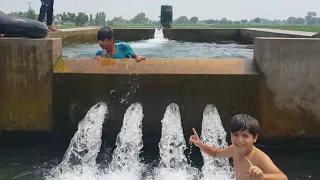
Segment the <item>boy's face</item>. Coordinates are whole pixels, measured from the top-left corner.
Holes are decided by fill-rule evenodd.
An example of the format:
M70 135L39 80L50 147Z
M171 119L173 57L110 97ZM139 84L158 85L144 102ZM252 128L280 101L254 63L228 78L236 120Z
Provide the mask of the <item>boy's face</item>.
M114 38L109 39L107 38L103 40L99 40L99 44L102 49L108 49L112 47L114 43Z
M257 134L254 138L252 134L250 134L248 130L243 130L245 131L236 131L235 133L231 133L231 141L232 143L236 148L238 150L241 152L243 152L251 148L256 141L257 141L258 136Z

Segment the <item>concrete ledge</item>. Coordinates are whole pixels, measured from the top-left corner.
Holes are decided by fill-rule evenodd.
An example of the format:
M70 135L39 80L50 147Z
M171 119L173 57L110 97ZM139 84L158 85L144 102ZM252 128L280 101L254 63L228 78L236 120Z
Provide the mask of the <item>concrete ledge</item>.
M62 38L63 42L63 46L66 46L72 44L90 43L97 42L97 33L99 29L100 28L88 28L80 29L82 28L77 29L76 28L72 29L66 29L59 32L52 32L48 34L48 38ZM119 29L115 28L114 31L115 32L116 40L130 41L134 41L153 38L154 34L154 29Z
M163 30L164 34L164 37L170 39L179 41L200 42L217 42L232 41L236 41L239 39L240 31L239 29L230 29L232 28L226 29L217 28L199 29L195 29L189 28L191 29L165 29Z
M81 29L77 30L76 29L72 30L66 30L58 32L52 32L48 34L47 38L61 38L63 43L63 46L66 46L72 44L87 43L92 42L97 42L97 35L98 29Z
M211 42L226 43L235 41L241 43L248 44L252 44L255 37L273 37L296 38L313 38L311 37L317 33L311 32L296 31L286 30L272 29L262 28L245 28L241 29L231 28L208 28L198 29L192 28L186 29L175 28L171 29L163 29L164 37L167 38L178 41L201 42ZM99 28L74 28L70 29L64 29L60 32L52 32L48 34L48 38L62 38L64 46L75 43L77 44L82 43L97 42L96 34ZM153 28L114 28L115 35L117 40L124 41L135 41L145 39L149 39L153 38L155 29Z
M255 37L269 37L288 38L312 38L313 35L317 33L311 32L298 31L286 30L275 29L259 28L243 28L245 29L240 29L240 35L241 39L239 40L241 41L249 43L253 43Z
M270 136L319 136L320 132L320 73L320 60L319 62L320 53L319 49L320 45L320 39L300 38L293 39L289 38L255 38L254 45L254 58L261 75L260 95L261 101L260 117L263 132Z
M69 59L64 58L59 62L55 68L54 73L78 73L105 74L245 74L245 60L239 59L148 59L145 61L138 63L133 59L127 59L117 60L105 59L100 62L96 60L92 59L78 58L73 59ZM115 64L110 64L110 61Z
M0 70L1 74L0 79L0 130L19 130L50 131L52 123L51 115L52 85L53 64L61 58L61 52L62 48L61 39L35 39L13 38L2 38L0 41Z

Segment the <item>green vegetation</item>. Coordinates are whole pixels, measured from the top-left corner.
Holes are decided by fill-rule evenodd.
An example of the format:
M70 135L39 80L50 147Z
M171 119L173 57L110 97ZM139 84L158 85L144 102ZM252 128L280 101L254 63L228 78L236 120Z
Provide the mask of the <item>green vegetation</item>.
M290 30L297 31L316 32L320 32L320 26L318 25L177 25L173 26L174 29L183 28L232 28L237 28L235 29L242 28L262 28L275 29ZM121 25L114 25L111 27L118 28L156 28L159 26L155 25L128 24L125 24ZM59 29L74 28L80 28L82 27L71 25L61 25L56 27ZM97 27L98 28L102 26L91 26L93 27Z
M278 19L271 20L263 18L258 17L251 19L228 20L227 18L223 18L219 20L215 19L199 20L198 17L194 16L190 18L186 16L180 16L173 20L173 28L265 28L289 30L302 31L316 32L320 32L320 19L315 12L308 12L305 17L295 17L291 16L286 19L282 20L276 20ZM109 17L110 20L107 20L107 13L103 12L98 12L94 15L92 14L88 15L83 12L74 13L70 12L62 12L64 13L54 15L54 24L59 29L82 27L92 26L96 27L100 27L105 25L109 25L116 28L155 28L160 26L160 20L152 20L148 18L144 12L140 12L134 17L130 19L125 19L121 17L113 17L112 19ZM11 15L30 18L33 19L37 19L37 15L31 7L28 11L24 12L12 12L8 14ZM0 14L4 14L4 13L0 11Z

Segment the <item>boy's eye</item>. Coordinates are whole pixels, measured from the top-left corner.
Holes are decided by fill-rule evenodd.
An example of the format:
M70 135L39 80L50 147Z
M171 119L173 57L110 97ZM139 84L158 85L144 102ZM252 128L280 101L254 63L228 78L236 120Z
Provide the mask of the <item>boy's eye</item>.
M233 133L234 136L238 136L238 133Z

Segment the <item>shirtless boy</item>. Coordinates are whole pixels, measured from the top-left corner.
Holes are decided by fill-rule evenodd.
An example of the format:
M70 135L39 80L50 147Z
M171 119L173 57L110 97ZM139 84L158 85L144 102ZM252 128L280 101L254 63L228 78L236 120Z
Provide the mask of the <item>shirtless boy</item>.
M218 148L212 147L202 143L195 129L192 129L194 134L190 138L190 142L194 144L207 154L216 158L233 158L236 180L288 180L287 176L275 165L268 155L253 145L257 141L259 129L260 129L258 121L254 118L248 115L244 114L239 114L232 117L231 122L231 140L232 144L230 146L223 148Z

